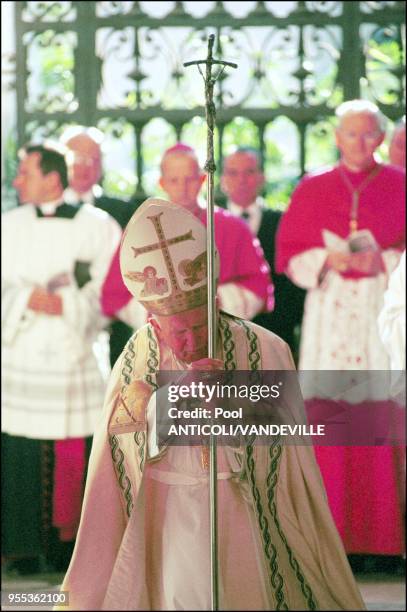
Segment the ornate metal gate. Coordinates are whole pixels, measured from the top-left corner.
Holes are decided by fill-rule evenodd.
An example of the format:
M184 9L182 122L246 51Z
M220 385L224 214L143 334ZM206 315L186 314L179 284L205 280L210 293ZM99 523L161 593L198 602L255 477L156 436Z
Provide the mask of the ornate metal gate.
M333 161L336 153L329 140L335 106L344 100L362 96L375 101L391 121L398 120L404 113L404 2L398 2L167 2L31 2L16 2L18 140L20 145L27 140L58 135L66 124L97 125L107 134L109 169L105 177L105 186L108 190L141 198L155 190L160 154L179 137L204 152L203 97L199 74L182 68L182 62L204 56L208 33L216 33L218 55L239 64L239 68L221 77L217 92L218 118L217 157L220 162L233 145L251 145L260 147L272 202L284 201L294 182L306 170Z

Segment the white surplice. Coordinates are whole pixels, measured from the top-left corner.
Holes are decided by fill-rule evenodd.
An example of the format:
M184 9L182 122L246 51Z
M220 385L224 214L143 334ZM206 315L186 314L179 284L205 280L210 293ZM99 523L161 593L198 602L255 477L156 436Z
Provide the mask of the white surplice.
M406 357L405 353L406 349L406 252L405 250L396 269L395 269L390 277L388 287L384 295L384 303L383 308L380 313L378 322L381 339L388 352L391 362L391 368L394 370L405 370L406 366Z
M103 211L87 205L78 210L73 218L55 216L38 218L35 206L26 204L4 214L2 220L2 289L3 431L10 435L41 439L59 439L91 435L100 414L106 384L100 364L94 350L98 334L107 321L102 317L99 303L100 289L112 257L120 241L121 231L119 225ZM26 307L34 287L45 287L52 278L64 272L69 278L69 285L58 289L57 293L62 297L63 313L59 316L36 312ZM74 276L76 263L85 266L91 279L80 288Z
M389 369L389 359L380 337L377 320L383 305L383 296L387 286L389 276L400 259L400 250L388 249L381 253L386 270L374 277L355 279L345 278L335 270L329 270L321 282L319 277L328 253L327 248L314 248L291 258L287 273L295 284L308 290L305 302L301 336L299 369L303 371L314 371L313 377L308 377L302 389L306 397L315 397L318 385L325 386L329 380L329 371L333 372L333 388L337 388L339 380L344 386L346 379L345 373L338 379L334 372L347 370L384 371ZM358 395L353 398L351 392L341 398L356 404L366 399L388 400L388 386L378 386L376 379L373 375L371 380L364 388L363 396ZM324 371L320 378L317 374L319 370ZM351 371L347 379L352 380ZM352 388L351 381L348 386Z

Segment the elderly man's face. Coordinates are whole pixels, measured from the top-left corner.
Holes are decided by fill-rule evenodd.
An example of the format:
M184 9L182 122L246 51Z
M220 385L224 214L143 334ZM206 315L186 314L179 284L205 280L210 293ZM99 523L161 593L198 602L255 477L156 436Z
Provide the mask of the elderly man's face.
M189 154L183 153L173 153L164 158L162 165L162 174L160 180L160 185L167 195L170 201L192 211L197 207L197 198L206 177L201 171L195 158Z
M357 171L361 171L370 167L374 162L374 152L383 141L384 135L380 128L375 117L371 113L362 112L344 116L340 125L336 131L336 140L343 162L352 170Z
M207 306L203 305L185 312L169 316L156 316L153 324L157 332L158 337L164 341L173 351L177 358L188 363L202 359L208 356L208 341Z
M406 130L405 126L400 126L395 132L391 141L389 149L389 156L391 164L402 168L406 168Z
M69 140L66 144L72 153L69 165L69 183L71 188L75 191L80 194L88 192L94 185L98 183L101 177L101 153L99 145L93 141L90 137L84 134L81 134Z
M225 159L223 172L221 182L222 189L231 201L242 207L247 207L254 202L260 190L264 183L264 176L258 166L258 161L255 155L249 152L238 152L229 156Z

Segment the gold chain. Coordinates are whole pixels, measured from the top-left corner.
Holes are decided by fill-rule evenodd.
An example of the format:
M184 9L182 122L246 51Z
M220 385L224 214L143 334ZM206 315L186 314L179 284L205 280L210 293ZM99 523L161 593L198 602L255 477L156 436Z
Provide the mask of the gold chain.
M349 228L351 234L357 231L358 227L359 196L363 190L378 174L383 167L378 163L357 188L355 188L341 166L339 166L340 174L352 197L352 203L350 215Z

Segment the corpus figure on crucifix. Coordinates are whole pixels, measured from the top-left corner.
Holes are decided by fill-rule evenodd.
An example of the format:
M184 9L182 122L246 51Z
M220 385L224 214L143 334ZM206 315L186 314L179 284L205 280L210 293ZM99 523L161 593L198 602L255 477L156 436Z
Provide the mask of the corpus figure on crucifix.
M62 589L69 591L71 610L210 610L211 600L209 533L209 475L207 446L161 444L155 436L160 374L164 369L181 378L199 370L212 377L223 370L292 370L294 366L288 345L270 331L216 309L216 355L208 359L207 279L205 266L200 265L201 273L194 278L184 260L201 261L206 254L206 227L189 211L163 200L149 199L138 209L129 224L121 244L120 261L123 279L132 295L152 314L148 323L134 334L112 372L100 425L95 434L77 543ZM311 446L284 446L275 438L270 445L218 445L219 589L221 610L320 609L364 609L327 504ZM167 290L161 295L142 295L143 286L134 275L143 271L150 265L166 282ZM217 254L215 250L215 278L218 274Z

